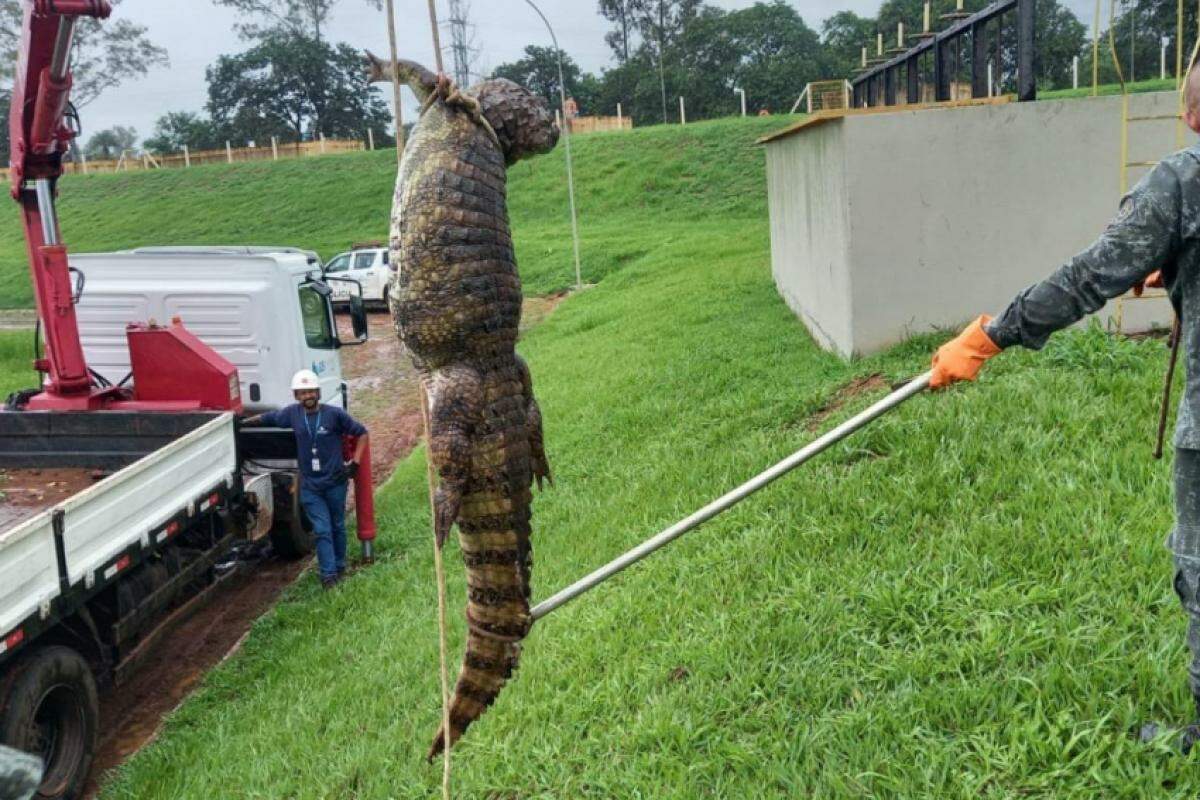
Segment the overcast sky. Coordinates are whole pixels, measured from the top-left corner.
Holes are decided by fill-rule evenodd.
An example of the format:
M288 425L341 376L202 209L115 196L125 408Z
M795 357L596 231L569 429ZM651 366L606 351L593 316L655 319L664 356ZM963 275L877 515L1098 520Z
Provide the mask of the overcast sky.
M154 71L145 78L123 84L81 110L86 135L118 124L135 126L141 139L150 136L157 118L167 111L201 111L207 98L204 71L219 55L237 52L247 47L232 30L238 15L204 0L124 0L113 15L146 25L151 39L169 52L171 67ZM479 53L477 67L484 73L502 63L518 58L526 44L550 44L543 25L523 0L473 0L471 13ZM561 46L587 71L596 71L611 64L610 52L603 38L608 25L596 12L596 0L542 0L538 3L556 30ZM329 34L330 38L387 56L386 18L363 0L340 0ZM432 64L432 48L426 0L395 0L401 56ZM874 14L880 0L791 0L810 27L818 30L821 21L839 10L849 9L861 14ZM1087 0L1068 0L1067 4L1090 26L1091 14ZM708 0L713 4L729 9L751 6L754 0ZM445 17L446 2L438 1L439 11ZM406 118L411 120L412 108L406 110Z

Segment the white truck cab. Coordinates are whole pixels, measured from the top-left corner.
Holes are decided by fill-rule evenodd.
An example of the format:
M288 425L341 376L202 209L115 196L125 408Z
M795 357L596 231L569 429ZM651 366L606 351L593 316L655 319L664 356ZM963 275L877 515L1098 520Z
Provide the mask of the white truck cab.
M117 385L130 374L130 360L124 331L130 322L168 324L176 316L193 333L237 367L242 397L249 413L293 403L290 380L296 370L307 367L319 375L324 402L345 406L346 396L338 348L366 340L365 317L358 305L357 341L344 342L338 338L332 306L332 289L322 278L319 259L313 253L292 248L178 247L152 248L104 254L71 255L71 267L83 275L83 289L76 309L82 343L89 366L106 380Z
M324 268L324 274L332 278L348 279L356 281L361 285L363 302L387 306L387 294L391 273L387 248L378 247L356 249L342 253L329 260ZM352 288L350 284L338 282L331 285L334 290L334 302L348 302Z

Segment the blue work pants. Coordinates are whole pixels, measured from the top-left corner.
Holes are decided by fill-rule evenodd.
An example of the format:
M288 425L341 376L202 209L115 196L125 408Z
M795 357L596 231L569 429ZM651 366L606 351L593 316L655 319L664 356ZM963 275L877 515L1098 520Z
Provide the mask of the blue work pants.
M347 544L347 536L345 524L345 508L348 486L346 482L321 490L301 486L301 503L313 529L320 572L322 580L334 578L345 569Z

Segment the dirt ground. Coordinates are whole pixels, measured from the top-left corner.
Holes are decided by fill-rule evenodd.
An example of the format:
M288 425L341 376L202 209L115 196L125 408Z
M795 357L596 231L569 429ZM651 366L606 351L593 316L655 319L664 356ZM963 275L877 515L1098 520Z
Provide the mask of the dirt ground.
M255 566L212 603L191 616L166 637L120 690L102 694L100 741L86 797L94 797L104 772L117 766L155 737L165 716L178 706L208 671L235 652L255 620L272 607L284 590L312 563L269 560ZM389 477L395 464L412 450L423 435L416 376L386 313L370 314L370 338L366 344L341 350L342 368L350 389L350 412L371 431L373 483L378 487ZM566 295L527 300L523 317L523 330L542 322ZM339 329L350 339L349 319L339 314Z
M87 488L106 474L92 469L0 469L0 530L11 527Z

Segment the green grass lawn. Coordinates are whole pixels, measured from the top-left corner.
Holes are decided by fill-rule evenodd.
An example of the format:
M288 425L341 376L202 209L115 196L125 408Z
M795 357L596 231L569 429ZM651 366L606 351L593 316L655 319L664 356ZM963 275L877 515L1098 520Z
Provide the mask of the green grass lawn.
M33 351L32 337L30 333L15 331L0 331L0 404L11 393L20 389L29 388L37 383L32 369Z
M1180 719L1191 710L1184 683L1184 621L1170 588L1170 559L1160 543L1170 523L1168 465L1149 458L1164 348L1084 331L1058 337L1041 355L1014 351L995 361L976 385L921 398L654 557L539 623L529 638L516 679L455 751L456 798L765 797L1089 797L1195 796L1200 787L1196 764L1133 741L1129 732L1146 718ZM877 371L893 381L923 371L938 337L922 337L881 356L848 364L818 350L777 296L770 278L762 155L751 142L780 122L752 119L579 140L585 278L598 285L570 298L520 345L534 375L558 486L535 499L535 596L544 597L807 442L841 386ZM422 451L403 462L379 497L380 561L331 594L304 580L257 626L239 654L208 675L156 740L107 782L103 798L421 798L435 796L441 772L422 758L440 716L435 595ZM557 164L550 158L514 169L513 215L526 283L539 292L567 285L570 245ZM243 168L213 169L213 208L265 204L233 177ZM456 546L449 553L453 659L461 657L463 578ZM380 155L338 159L349 174L386 188L392 164ZM284 212L261 224L261 240L290 242L304 227ZM883 392L853 397L818 425L827 429ZM64 223L84 230L81 190ZM128 179L69 181L69 190ZM162 188L180 172L142 178ZM99 189L87 202L97 216L104 209Z
M74 252L106 251L156 244L250 244L298 246L316 250L326 259L358 241L386 240L395 174L394 150L300 159L109 175L68 175L61 181L60 214L65 241ZM630 135L603 132L574 138L586 282L594 282L646 252L659 238L651 229L664 220L683 222L705 215L760 216L765 210L760 173L742 170L748 152L756 152L749 132L765 133L785 126L796 119L785 115L744 123L731 120L690 127L658 126ZM511 172L511 213L526 292L546 295L574 284L563 147L551 155L517 165ZM24 242L15 206L0 216L0 309L32 306Z

